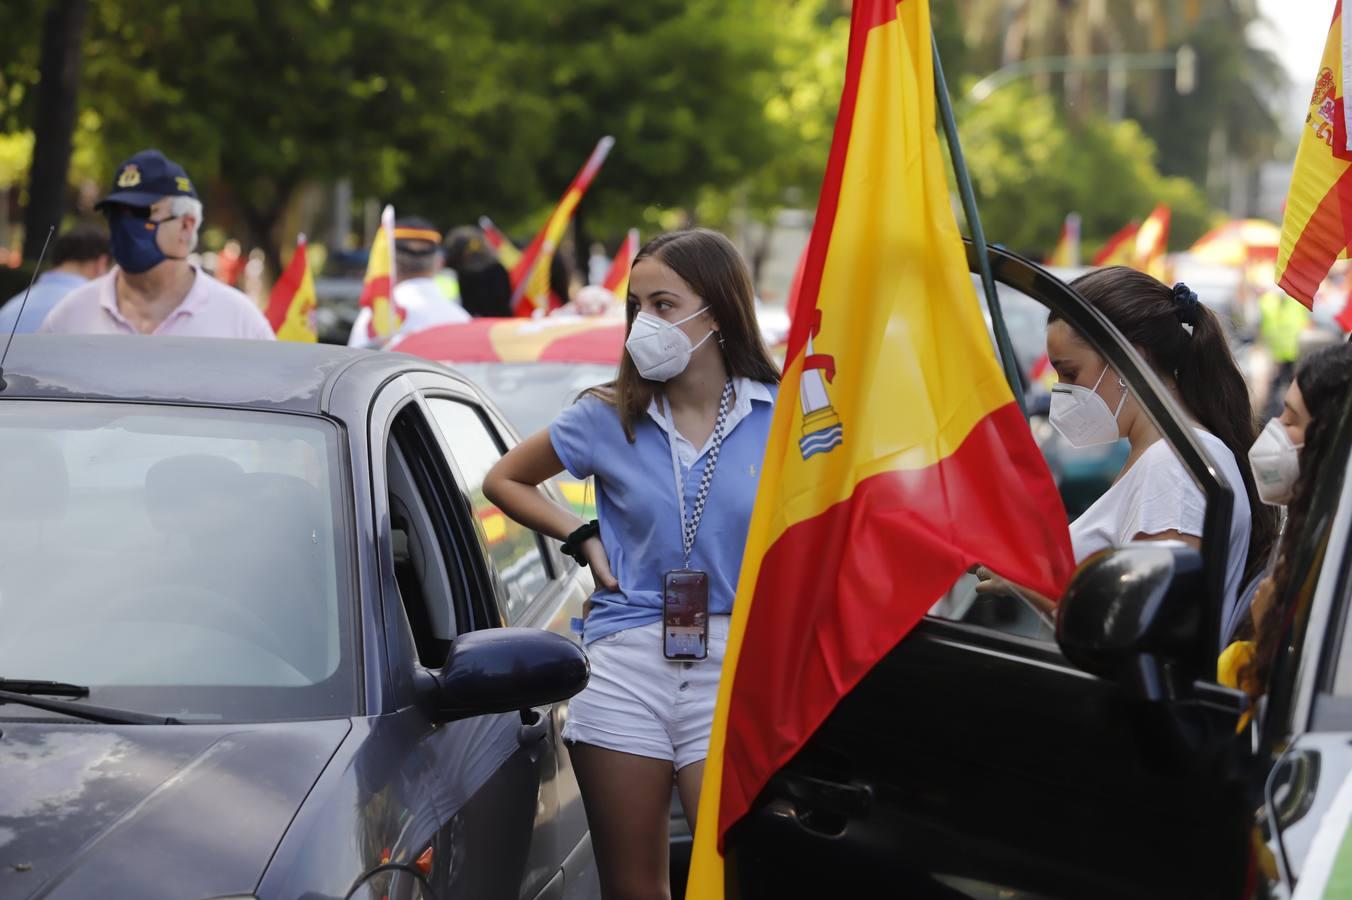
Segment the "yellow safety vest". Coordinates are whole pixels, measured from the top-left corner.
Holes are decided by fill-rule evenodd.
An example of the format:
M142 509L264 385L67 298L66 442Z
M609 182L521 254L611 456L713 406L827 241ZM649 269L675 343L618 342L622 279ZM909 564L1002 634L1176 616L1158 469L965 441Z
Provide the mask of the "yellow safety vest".
M1274 290L1263 295L1260 300L1260 330L1263 341L1277 363L1293 362L1299 357L1299 340L1301 332L1307 327L1310 320L1310 311L1300 303Z
M443 295L452 302L459 304L461 300L460 290L458 284L458 280L454 272L448 269L443 269L434 276L434 280Z

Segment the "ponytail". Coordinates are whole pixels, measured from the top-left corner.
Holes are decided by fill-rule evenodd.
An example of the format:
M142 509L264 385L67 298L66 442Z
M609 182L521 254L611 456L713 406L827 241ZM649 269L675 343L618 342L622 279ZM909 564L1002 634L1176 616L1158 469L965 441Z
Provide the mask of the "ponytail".
M1183 403L1205 429L1222 441L1231 452L1243 480L1252 519L1249 548L1244 570L1246 581L1263 571L1277 529L1274 511L1260 502L1246 455L1259 433L1245 381L1229 348L1223 326L1214 312L1199 302L1196 294L1180 282L1172 289L1147 274L1121 266L1099 269L1075 280L1071 285L1104 315L1144 355L1157 374L1174 380Z

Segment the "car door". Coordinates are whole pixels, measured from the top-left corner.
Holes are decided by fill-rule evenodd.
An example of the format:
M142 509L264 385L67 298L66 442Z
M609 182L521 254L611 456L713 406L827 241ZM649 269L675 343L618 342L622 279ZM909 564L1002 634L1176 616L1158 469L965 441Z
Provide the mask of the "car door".
M399 836L386 854L395 863L416 864L440 898L561 898L563 878L557 867L533 865L535 820L541 797L554 776L554 761L542 727L533 717L519 713L486 715L448 722L433 721L417 703L415 687L421 671L443 665L455 635L502 624L497 610L499 586L485 557L472 512L426 407L407 375L388 384L371 420L373 484L381 567L387 654L408 742L416 747L424 768L420 802L405 811ZM399 873L390 878L389 896L418 896L413 877Z
M778 891L829 890L846 896L887 884L895 896L1010 898L1238 898L1243 887L1248 846L1245 791L1239 768L1248 746L1232 738L1244 697L1213 683L1231 501L1229 491L1156 377L1099 313L1044 271L994 248L989 257L997 280L1055 309L1119 371L1208 497L1202 552L1206 588L1196 599L1204 614L1190 646L1190 672L1178 703L1135 702L1116 683L1091 676L1067 661L1047 630L1015 599L999 610L962 594L961 583L845 698L797 756L772 779L750 814L733 828L727 843L745 897L771 897Z
M497 613L507 625L542 628L575 638L570 629L572 617L580 614L587 592L578 568L541 537L510 519L485 498L482 487L487 472L516 441L516 435L479 394L450 379L424 374L416 382L422 387L423 403L441 438L441 445L457 478L457 486L476 523L482 558L497 584ZM535 878L563 871L567 896L585 896L595 876L585 816L568 756L562 744L561 733L568 705L561 703L528 711L542 778L527 869Z

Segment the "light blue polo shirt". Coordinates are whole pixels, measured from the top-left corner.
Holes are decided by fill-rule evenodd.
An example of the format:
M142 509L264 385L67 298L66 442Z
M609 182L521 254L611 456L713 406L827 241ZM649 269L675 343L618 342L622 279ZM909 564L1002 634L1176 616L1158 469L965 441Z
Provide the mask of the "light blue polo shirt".
M601 539L621 590L594 592L582 639L586 644L615 632L660 621L664 572L684 567L680 517L665 420L655 403L634 426L635 443L628 442L614 407L589 394L563 411L549 428L553 448L566 469L576 478L594 477ZM731 614L778 387L742 378L734 379L736 398L691 557L690 567L710 574L710 614ZM686 508L692 510L713 438L699 452L680 434L675 435L684 478Z

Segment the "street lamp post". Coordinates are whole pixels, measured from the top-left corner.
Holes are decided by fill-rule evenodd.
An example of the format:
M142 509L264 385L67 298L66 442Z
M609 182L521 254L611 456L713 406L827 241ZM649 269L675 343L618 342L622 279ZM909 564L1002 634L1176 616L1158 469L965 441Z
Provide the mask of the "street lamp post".
M1175 52L1115 53L1088 57L1054 56L1021 60L1004 66L977 82L968 92L968 99L979 104L1003 86L1022 78L1041 73L1107 71L1109 76L1108 110L1110 119L1117 120L1123 116L1127 73L1132 70L1175 70L1175 90L1184 97L1194 91L1196 84L1196 53L1190 45L1184 43Z

